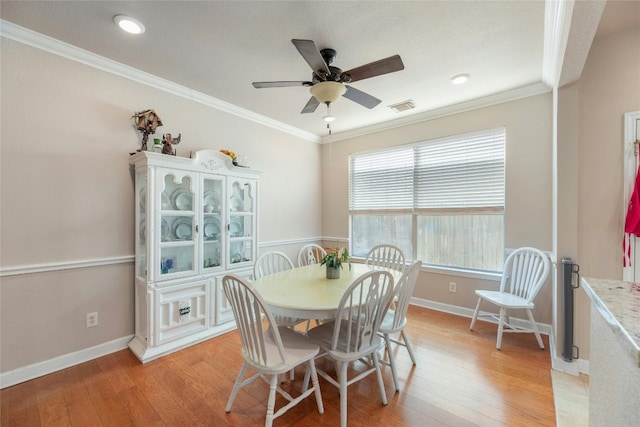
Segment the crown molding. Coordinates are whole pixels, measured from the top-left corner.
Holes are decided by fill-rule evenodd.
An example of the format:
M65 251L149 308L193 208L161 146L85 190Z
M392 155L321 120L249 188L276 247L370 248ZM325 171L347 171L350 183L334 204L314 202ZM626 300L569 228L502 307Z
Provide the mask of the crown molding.
M574 4L573 0L564 1L548 0L545 3L544 28L544 39L543 58L542 81L551 88L558 86L564 59L571 22L571 18Z
M551 88L542 82L538 82L529 85L520 87L456 104L384 122L373 125L334 134L322 137L322 143L334 142L355 137L406 126L464 112L499 104L546 93L550 92Z
M302 130L234 105L213 97L151 74L101 56L45 35L38 33L5 20L0 20L0 36L47 52L136 82L216 109L242 118L292 135L311 142L317 143L321 142L320 136Z

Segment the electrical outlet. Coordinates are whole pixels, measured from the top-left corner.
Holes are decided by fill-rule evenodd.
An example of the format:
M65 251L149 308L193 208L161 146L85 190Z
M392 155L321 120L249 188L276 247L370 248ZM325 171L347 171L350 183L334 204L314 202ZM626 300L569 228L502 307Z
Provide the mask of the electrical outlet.
M86 314L86 326L87 328L94 327L98 325L98 312L92 312Z
M457 292L457 286L456 282L450 282L449 285L449 292L453 293Z

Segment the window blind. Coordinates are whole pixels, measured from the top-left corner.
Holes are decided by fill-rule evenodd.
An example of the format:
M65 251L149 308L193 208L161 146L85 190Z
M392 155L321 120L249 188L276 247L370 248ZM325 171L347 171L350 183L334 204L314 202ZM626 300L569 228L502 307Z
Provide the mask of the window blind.
M413 181L414 150L410 148L404 148L350 156L350 210L355 211L380 210L392 210L413 209Z
M453 136L388 150L352 155L350 159L350 208L351 212L396 210L488 210L504 210L505 176L505 128L470 134Z

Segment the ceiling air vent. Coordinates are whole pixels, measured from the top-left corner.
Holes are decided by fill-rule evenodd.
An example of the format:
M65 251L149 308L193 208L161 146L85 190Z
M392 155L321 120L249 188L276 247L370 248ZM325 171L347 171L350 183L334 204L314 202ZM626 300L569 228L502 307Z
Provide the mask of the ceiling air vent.
M415 105L412 99L395 104L387 106L397 113L403 112L415 108Z

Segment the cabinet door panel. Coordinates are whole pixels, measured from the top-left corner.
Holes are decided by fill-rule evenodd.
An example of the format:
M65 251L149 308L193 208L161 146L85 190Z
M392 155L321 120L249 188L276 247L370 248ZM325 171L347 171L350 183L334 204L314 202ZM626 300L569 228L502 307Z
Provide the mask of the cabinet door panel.
M156 341L157 345L183 337L207 328L209 315L208 311L209 289L207 281L156 289L156 308L157 312L156 321Z
M228 210L229 218L227 238L229 243L226 260L227 268L233 269L242 268L252 265L255 260L257 252L254 242L256 238L257 181L244 178L234 177L228 177Z
M201 185L201 190L202 199L201 203L202 225L200 232L201 244L201 267L205 273L212 273L223 268L223 249L225 233L224 211L225 201L224 196L226 192L224 184L224 176L207 175L203 175Z
M166 280L193 275L199 272L198 251L198 226L196 213L201 201L196 196L198 192L198 174L168 169L158 168L156 174L156 186L155 203L158 208L153 218L156 222L156 228L153 236L158 248L151 264L154 271L156 280Z

